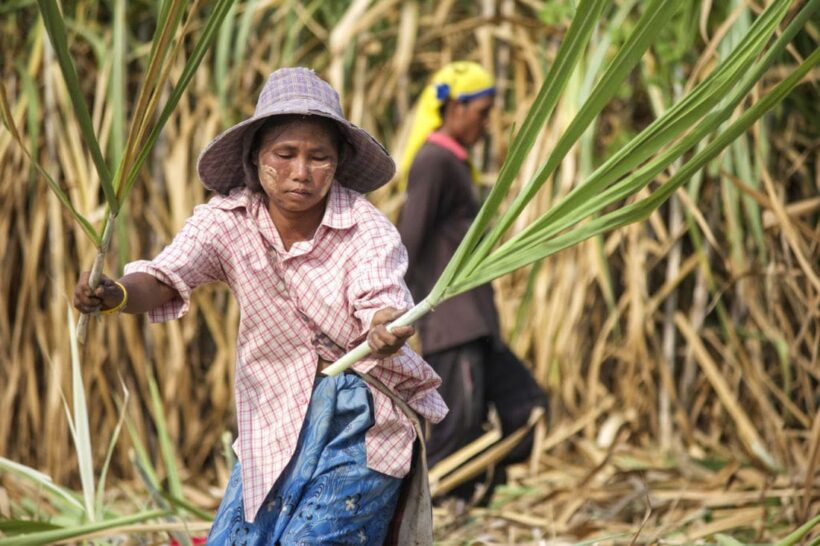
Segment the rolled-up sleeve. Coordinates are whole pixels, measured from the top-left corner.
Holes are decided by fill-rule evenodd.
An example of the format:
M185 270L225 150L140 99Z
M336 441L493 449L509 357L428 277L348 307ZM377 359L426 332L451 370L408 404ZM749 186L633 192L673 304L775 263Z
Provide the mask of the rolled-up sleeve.
M212 230L216 224L215 209L206 205L202 205L195 208L193 216L188 219L182 229L154 260L141 260L127 264L124 270L126 274L141 272L149 274L175 290L179 296L148 313L151 322L158 322L176 319L188 312L192 289L201 285L224 280L224 274L219 259L218 249L214 248L214 238Z
M395 228L385 220L385 225L368 236L372 242L368 249L367 255L355 269L352 282L348 289L348 300L351 304L354 316L359 320L362 328L358 341L364 338L371 326L372 320L376 312L385 307L391 307L401 310L409 310L413 305L413 299L404 281L404 276L408 265L407 253Z
M442 381L440 377L431 367L426 365L422 357L407 347L402 347L396 355L387 359L377 367L373 367L370 372L379 379L423 417L434 423L440 422L449 410L437 390ZM411 369L415 372L411 374L405 373L407 369Z

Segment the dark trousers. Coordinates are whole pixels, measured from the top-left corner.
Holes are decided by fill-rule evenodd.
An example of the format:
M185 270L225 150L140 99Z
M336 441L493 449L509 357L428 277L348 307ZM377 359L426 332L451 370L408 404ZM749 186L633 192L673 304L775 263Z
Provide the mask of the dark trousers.
M503 435L509 434L525 424L533 408L537 406L547 407L547 395L536 382L529 371L504 343L494 338L483 337L447 350L424 355L425 359L443 379L439 391L449 408L449 413L441 423L433 425L427 443L428 463L430 467L483 434L483 425L486 420L490 406L494 406L499 416ZM531 433L503 460L502 466L527 459L532 446ZM453 492L459 496L470 497L475 484L467 484Z

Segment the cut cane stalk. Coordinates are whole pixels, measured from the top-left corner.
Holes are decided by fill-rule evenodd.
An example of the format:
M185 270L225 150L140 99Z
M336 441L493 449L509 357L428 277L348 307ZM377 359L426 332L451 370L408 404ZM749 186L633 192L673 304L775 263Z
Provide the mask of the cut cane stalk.
M112 212L108 217L101 241L94 263L89 276L89 286L93 292L98 286L100 282L104 265L104 260L110 245L115 226L115 216ZM77 330L77 341L82 344L85 342L90 314L83 313L78 321Z
M333 364L324 369L322 373L327 376L335 376L343 372L358 361L372 353L372 350L367 341L364 341ZM433 310L432 303L426 299L420 302L400 317L386 326L387 329L392 331L393 328L411 325L429 312Z

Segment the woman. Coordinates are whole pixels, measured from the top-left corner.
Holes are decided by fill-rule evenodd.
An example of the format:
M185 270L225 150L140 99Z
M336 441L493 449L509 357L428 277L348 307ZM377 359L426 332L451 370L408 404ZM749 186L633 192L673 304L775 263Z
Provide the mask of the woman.
M413 303L402 279L407 267L406 252L393 226L361 194L385 184L394 174L394 163L379 142L344 118L336 91L307 68L286 68L273 72L262 90L253 116L216 137L199 157L198 172L205 186L220 194L197 208L180 233L154 260L130 263L119 281L106 279L92 292L84 274L75 292L75 304L80 311L147 313L153 321L176 319L187 311L191 290L202 284L220 281L229 284L241 308L235 380L239 436L234 446L239 458L208 538L211 544L259 544L382 543L395 508L402 476L409 472L416 433L409 418L397 406L406 404L421 416L434 422L442 419L447 409L436 390L441 380L420 357L402 345L414 330L410 327L387 331L384 325ZM324 378L318 371L366 337L376 354L355 365L356 372L369 374L384 390L370 389L356 373Z
M494 99L495 89L492 77L477 63L460 61L448 64L434 75L420 97L402 169L407 178L407 195L399 223L399 231L408 251L410 265L407 279L415 298L426 297L448 263L480 209L473 186L478 173L470 163L468 150L483 138ZM427 444L429 465L435 464L480 436L491 403L496 409L505 435L526 424L532 408L547 405L546 396L523 365L501 340L492 287L487 284L444 302L418 323L424 357L443 379L440 391L451 411L443 421L432 428ZM530 441L521 443L504 463L510 463L527 457ZM469 499L473 494L473 484L467 484L453 493ZM493 478L503 480L503 472L497 472Z

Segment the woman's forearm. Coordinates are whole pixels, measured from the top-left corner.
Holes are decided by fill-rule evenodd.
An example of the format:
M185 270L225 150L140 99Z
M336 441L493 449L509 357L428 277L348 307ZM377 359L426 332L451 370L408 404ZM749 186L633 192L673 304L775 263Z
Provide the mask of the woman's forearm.
M117 281L126 288L128 295L127 303L122 312L137 314L148 312L180 296L176 290L147 273L135 272L124 276Z

